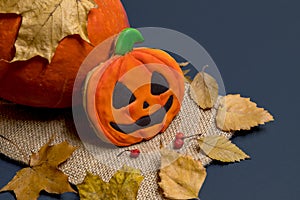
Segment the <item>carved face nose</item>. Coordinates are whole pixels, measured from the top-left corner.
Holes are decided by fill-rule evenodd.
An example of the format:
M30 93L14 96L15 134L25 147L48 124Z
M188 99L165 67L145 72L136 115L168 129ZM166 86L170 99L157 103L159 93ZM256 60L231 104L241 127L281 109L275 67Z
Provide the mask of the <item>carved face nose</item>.
M149 107L150 105L149 106L148 102L144 101L143 105L143 109L145 109Z

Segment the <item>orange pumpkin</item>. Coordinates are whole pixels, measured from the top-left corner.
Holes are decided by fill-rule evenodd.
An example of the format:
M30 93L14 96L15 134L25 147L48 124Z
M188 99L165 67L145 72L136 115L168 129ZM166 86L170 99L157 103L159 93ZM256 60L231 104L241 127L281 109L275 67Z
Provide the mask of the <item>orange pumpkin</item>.
M184 80L182 72L177 62L168 54L162 50L146 48L137 48L132 50L132 47L124 51L120 46L125 45L129 46L134 43L128 40L132 37L141 41L142 37L138 31L134 29L128 28L121 33L117 42L115 55L105 63L101 64L88 74L85 86L84 99L84 105L89 119L98 136L103 140L119 146L128 146L151 138L165 130L179 111L184 92Z
M15 53L14 43L21 23L21 16L14 14L0 14L0 98L3 98L21 104L38 107L46 107L55 108L68 107L72 105L72 95L73 85L79 68L82 62L91 50L98 44L109 37L118 33L129 25L126 14L120 0L95 0L99 7L91 10L88 16L88 24L87 28L88 34L91 44L89 44L83 40L77 35L68 36L59 43L54 56L49 64L47 60L41 57L37 56L26 61L21 61L10 63L1 60L12 60ZM80 91L80 88L74 88L75 91Z

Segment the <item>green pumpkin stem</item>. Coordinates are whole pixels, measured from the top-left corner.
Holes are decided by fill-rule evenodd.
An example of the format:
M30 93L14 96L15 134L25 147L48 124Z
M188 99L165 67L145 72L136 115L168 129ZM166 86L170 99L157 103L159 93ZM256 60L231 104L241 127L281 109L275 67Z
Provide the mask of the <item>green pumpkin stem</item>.
M144 41L144 38L141 33L137 29L131 28L126 28L120 33L116 43L115 54L118 55L124 55L129 52L133 50L133 47L135 43L140 43Z

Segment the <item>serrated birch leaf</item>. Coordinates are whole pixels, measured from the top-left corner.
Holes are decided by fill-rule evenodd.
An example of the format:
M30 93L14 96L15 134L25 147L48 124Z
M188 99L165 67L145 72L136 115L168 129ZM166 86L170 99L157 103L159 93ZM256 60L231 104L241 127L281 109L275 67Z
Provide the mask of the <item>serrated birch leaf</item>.
M160 180L159 185L163 191L164 196L169 199L189 199L198 198L198 194L203 184L206 177L206 170L203 166L200 161L194 160L192 157L188 156L181 155L175 152L165 149L161 149L161 168L159 174Z
M102 200L115 200L119 199L126 200L133 200L137 199L137 194L139 187L141 183L144 178L141 174L139 170L129 167L125 166L115 173L108 183L104 181L98 176L88 173L87 174L82 184L77 185L79 191L80 199L83 200L89 200L93 199Z
M213 135L215 136L210 136L202 137L198 139L198 143L202 151L209 157L214 160L216 160L224 162L238 162L245 159L249 158L251 158L229 140L225 137L223 136Z
M243 98L238 94L236 95L229 95L222 97L217 113L216 119L217 127L222 130L225 131L249 130L253 127L264 124L265 123L274 120L272 115L267 111L262 108L258 108L256 103L250 101L250 98Z
M89 42L87 31L87 19L89 11L96 6L95 2L91 0L23 0L0 0L0 13L14 13L22 15L22 21L15 44L16 50L15 56L12 61L27 60L38 55L47 59L50 63L60 40L67 36L76 34L80 35L83 40Z
M209 109L213 107L218 97L218 85L215 79L210 75L204 72L199 72L195 77L191 83L190 90L190 94L192 99L203 109Z

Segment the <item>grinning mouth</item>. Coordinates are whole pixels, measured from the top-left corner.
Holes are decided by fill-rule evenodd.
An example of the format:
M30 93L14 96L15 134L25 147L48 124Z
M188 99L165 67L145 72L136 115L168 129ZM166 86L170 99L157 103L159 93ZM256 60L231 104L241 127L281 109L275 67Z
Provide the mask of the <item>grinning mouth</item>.
M171 107L173 103L173 96L174 95L170 96L164 107L161 108L151 115L144 116L138 119L135 123L127 125L123 124L117 124L113 122L110 122L111 127L120 132L126 134L132 133L143 128L147 128L155 125L158 124L162 123L163 120L165 116L166 112L168 112Z

